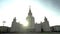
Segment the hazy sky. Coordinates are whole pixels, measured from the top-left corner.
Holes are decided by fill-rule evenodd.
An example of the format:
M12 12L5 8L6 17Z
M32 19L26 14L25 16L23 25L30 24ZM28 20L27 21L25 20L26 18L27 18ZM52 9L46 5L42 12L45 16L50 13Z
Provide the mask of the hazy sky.
M29 5L31 5L31 10L35 19L35 22L40 23L42 21L43 23L44 19L44 17L45 15L48 19L50 26L59 25L60 25L60 0L0 0L0 25L1 27L3 25L3 21L6 21L5 26L11 26L12 21L15 16L17 18L17 22L19 22L23 24L26 24L26 18L28 14L29 10Z

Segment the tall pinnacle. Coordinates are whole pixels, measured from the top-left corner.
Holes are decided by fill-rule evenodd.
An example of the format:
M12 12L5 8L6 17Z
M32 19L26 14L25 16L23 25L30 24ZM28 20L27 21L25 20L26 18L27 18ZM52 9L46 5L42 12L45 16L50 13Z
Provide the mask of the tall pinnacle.
M13 22L16 22L16 17L14 17Z
M31 7L30 5L29 7L29 11L28 15L31 16L32 16Z
M47 20L46 16L44 20L47 21Z

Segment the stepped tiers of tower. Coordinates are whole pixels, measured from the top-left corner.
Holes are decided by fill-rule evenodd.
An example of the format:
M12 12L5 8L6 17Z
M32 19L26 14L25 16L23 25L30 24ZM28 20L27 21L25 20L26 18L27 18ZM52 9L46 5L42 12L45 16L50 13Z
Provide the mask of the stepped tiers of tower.
M16 17L14 18L12 22L12 26L10 28L8 27L7 27L3 26L5 27L0 27L0 32L52 32L56 31L54 32L60 31L60 26L55 26L51 27L49 26L49 22L45 16L44 18L44 22L42 22L39 24L35 23L35 20L33 16L32 15L31 8L29 8L29 12L27 17L26 18L27 21L29 25L26 27L25 27L21 24L16 22Z

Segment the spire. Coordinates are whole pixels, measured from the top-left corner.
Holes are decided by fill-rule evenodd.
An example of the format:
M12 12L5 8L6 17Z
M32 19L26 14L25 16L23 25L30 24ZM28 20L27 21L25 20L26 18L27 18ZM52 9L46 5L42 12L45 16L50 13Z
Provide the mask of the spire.
M14 17L13 22L16 22L16 17Z
M28 15L31 16L32 16L31 7L30 5L29 7L29 11Z
M47 21L47 18L45 16L44 21Z

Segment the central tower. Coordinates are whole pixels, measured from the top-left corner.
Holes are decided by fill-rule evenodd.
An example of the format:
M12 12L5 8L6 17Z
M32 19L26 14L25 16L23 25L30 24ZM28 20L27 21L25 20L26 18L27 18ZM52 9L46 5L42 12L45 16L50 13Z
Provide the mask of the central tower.
M32 17L31 6L29 6L29 11L28 15L26 19L28 23L28 28L30 29L34 29L35 21L33 15Z

